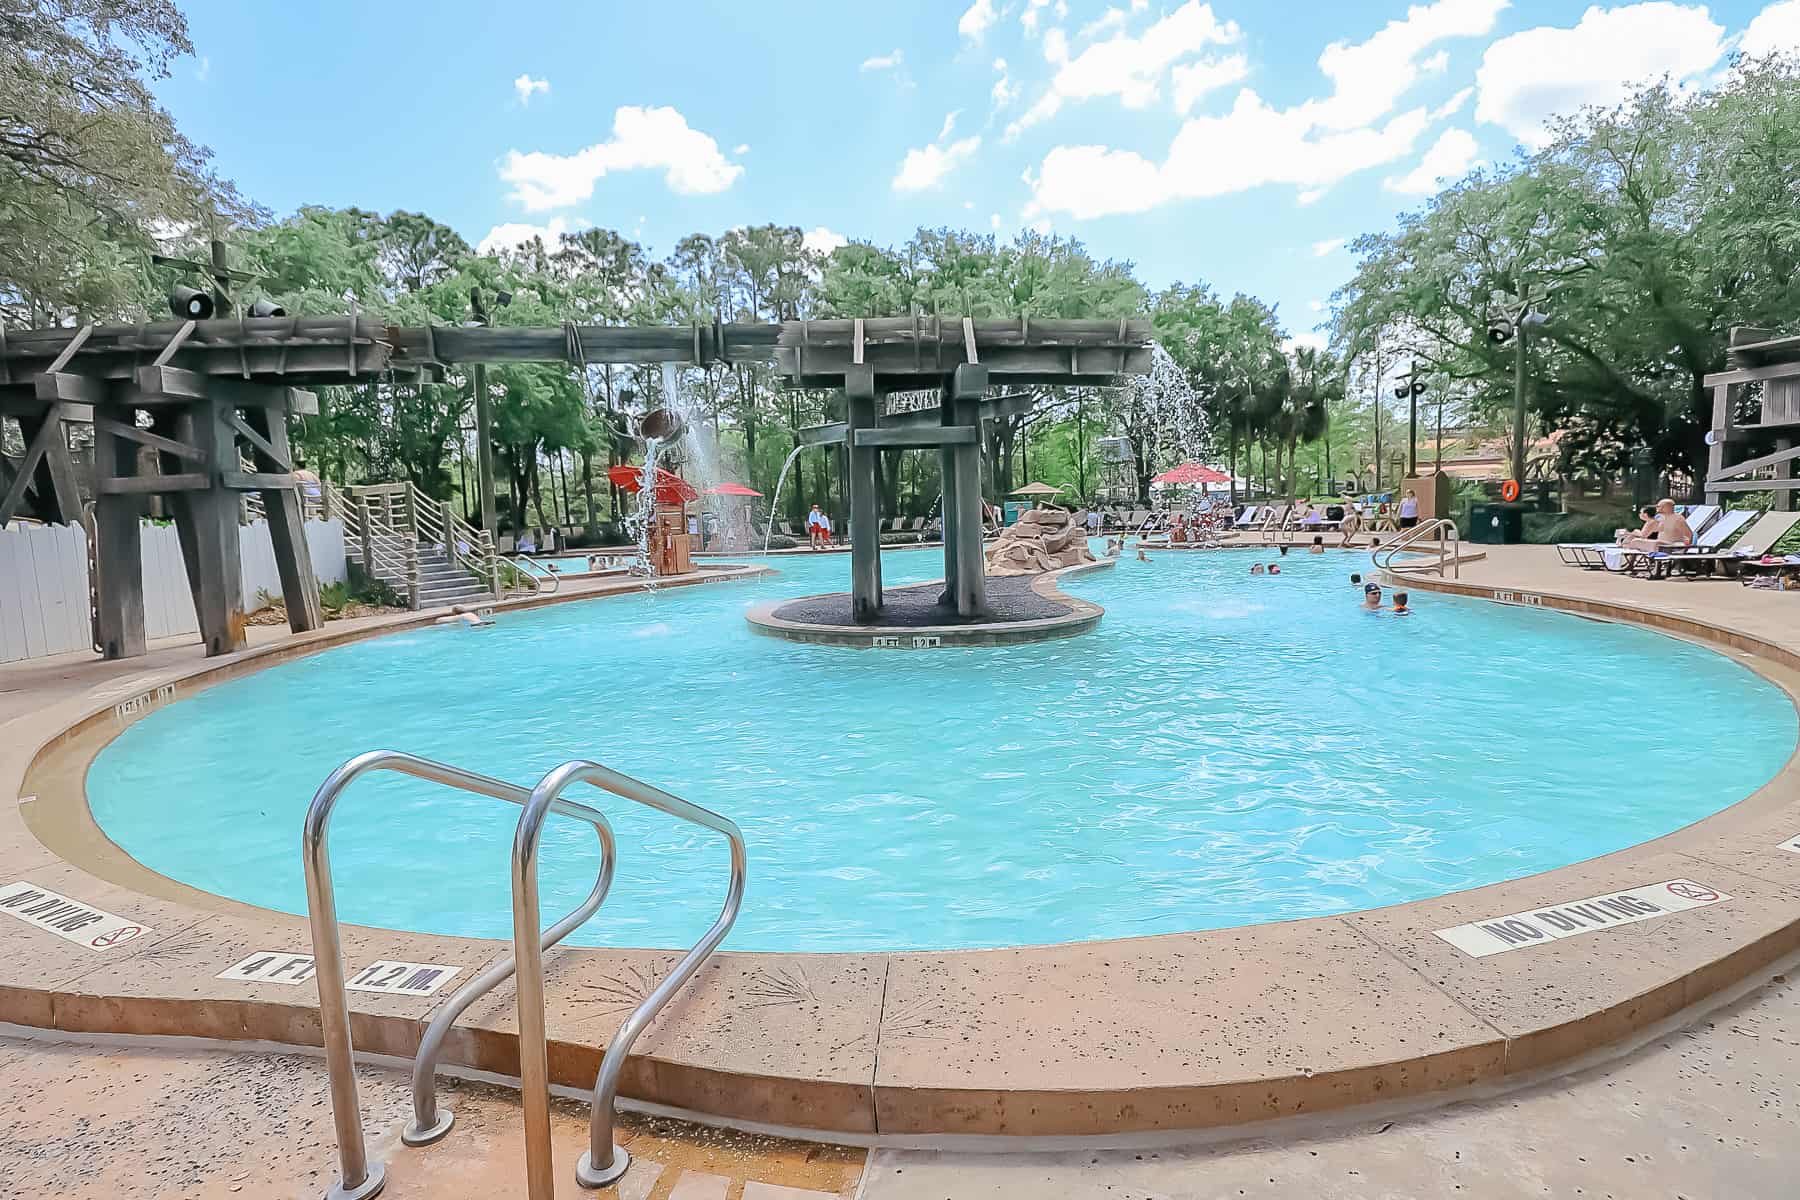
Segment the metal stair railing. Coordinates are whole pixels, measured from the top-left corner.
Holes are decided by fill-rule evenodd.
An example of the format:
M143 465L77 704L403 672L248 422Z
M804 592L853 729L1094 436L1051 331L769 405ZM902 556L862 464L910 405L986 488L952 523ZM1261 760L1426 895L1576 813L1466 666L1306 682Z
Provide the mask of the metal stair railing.
M385 1182L385 1167L368 1160L356 1081L345 974L327 840L331 814L344 790L360 776L375 771L394 771L521 805L537 800L537 791L402 752L377 750L358 755L334 769L315 794L306 813L303 832L303 857L320 1011L321 1035L327 1061L340 1174L325 1200L365 1200L378 1194ZM428 1028L414 1075L415 1124L424 1140L435 1140L450 1128L452 1114L437 1115L431 1081L441 1043L455 1020L476 999L504 979L512 962L525 957L536 973L541 1029L542 951L589 918L602 903L612 878L617 849L610 825L602 812L555 796L538 807L590 822L595 828L601 850L601 867L593 890L575 910L540 935L533 903L530 935L515 945L513 958L486 971L457 992ZM419 1071L426 1070L425 1103L421 1107ZM520 955L520 945L529 945L530 955Z
M613 1142L614 1102L624 1065L633 1043L680 988L702 967L731 929L742 904L747 872L747 854L741 830L730 819L593 762L576 760L554 769L539 782L521 813L515 837L513 864L515 952L518 956L518 1015L522 1099L525 1109L529 1200L551 1200L554 1182L549 1135L548 1080L542 960L533 936L538 924L537 855L541 830L548 812L555 810L562 792L573 783L584 782L624 798L723 834L730 846L731 876L723 906L713 925L629 1015L609 1043L595 1081L590 1126L590 1147L577 1164L576 1178L584 1188L601 1188L619 1180L630 1166L630 1154Z
M1456 524L1448 518L1434 518L1406 531L1395 541L1379 547L1372 552L1371 559L1375 568L1396 575L1411 573L1421 574L1433 571L1441 578L1445 576L1447 567L1454 577L1460 578L1460 542ZM1425 561L1400 563L1395 561L1400 554L1430 555L1427 544L1435 534L1435 556Z

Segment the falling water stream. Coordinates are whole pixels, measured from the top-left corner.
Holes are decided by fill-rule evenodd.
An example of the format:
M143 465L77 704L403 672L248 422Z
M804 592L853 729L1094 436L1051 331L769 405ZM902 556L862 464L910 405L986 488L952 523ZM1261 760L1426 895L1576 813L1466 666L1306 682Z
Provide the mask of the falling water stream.
M776 515L779 511L779 503L782 490L790 468L805 446L796 445L784 461L770 504L769 516L765 524L765 542L762 552L765 556L769 551L769 546Z

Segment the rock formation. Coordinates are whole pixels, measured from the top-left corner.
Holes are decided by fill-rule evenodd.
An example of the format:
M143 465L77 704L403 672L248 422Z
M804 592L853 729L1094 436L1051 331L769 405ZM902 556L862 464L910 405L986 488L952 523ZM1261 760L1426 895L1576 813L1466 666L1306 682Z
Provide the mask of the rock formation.
M1085 529L1074 522L1071 513L1057 508L1037 508L1024 512L1016 523L1004 530L996 542L986 551L986 570L989 575L1004 576L1036 574L1096 561L1088 548Z

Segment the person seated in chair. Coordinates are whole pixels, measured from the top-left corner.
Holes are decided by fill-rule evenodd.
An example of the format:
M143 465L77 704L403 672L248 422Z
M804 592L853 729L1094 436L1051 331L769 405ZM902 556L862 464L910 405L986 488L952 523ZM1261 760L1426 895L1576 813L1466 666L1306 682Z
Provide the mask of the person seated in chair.
M1649 553L1655 553L1692 546L1694 535L1691 527L1686 520L1676 509L1672 499L1666 498L1659 502L1656 508L1656 530L1648 537L1639 536L1628 538L1623 544L1624 548Z

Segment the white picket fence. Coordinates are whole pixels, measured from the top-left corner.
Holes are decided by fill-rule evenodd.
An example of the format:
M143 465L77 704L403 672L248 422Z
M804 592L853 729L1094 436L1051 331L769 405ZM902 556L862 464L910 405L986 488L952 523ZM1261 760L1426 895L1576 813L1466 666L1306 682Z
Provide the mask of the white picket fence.
M87 544L81 526L16 525L0 530L0 663L91 649ZM198 624L174 526L145 523L141 532L146 636L151 639L198 633ZM268 526L260 521L241 527L241 574L247 606L255 607L259 591L279 598L281 590ZM319 583L342 581L347 578L342 521L306 521L306 535Z

